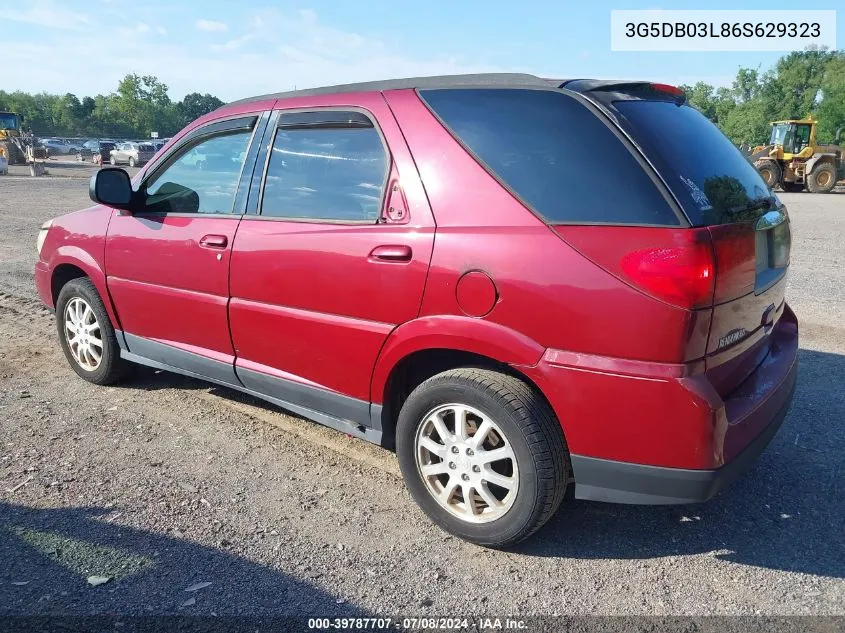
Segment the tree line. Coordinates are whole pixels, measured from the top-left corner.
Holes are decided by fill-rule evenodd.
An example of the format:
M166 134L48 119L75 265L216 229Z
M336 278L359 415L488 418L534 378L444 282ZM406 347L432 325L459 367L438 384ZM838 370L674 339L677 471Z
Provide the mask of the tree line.
M740 68L731 86L715 88L704 82L683 86L691 103L717 124L734 143L755 145L768 143L770 133L769 122L787 119L798 119L812 116L818 120L818 137L821 142L833 142L837 128L845 126L845 50L812 49L785 55L767 72L752 68Z
M224 102L210 94L190 93L179 102L173 102L168 95L168 87L154 76L143 76L128 74L120 81L116 91L107 95L87 96L81 99L73 94L57 95L45 93L31 94L19 91L10 93L0 90L0 111L9 111L24 115L24 129L31 130L35 136L141 138L148 138L152 132L158 132L161 138L172 136L191 121L221 106Z
M683 86L691 103L719 126L734 143L763 144L769 140L769 121L813 116L819 120L819 138L823 143L832 141L838 128L845 125L845 50L812 49L785 55L769 70L761 72L759 68L739 68L731 87L715 87L704 82ZM209 94L191 93L178 102L171 102L167 86L155 77L130 74L125 76L114 93L79 99L75 94L58 95L0 91L0 109L24 114L26 127L38 136L142 138L156 131L162 137L171 136L192 120L224 104L221 100Z

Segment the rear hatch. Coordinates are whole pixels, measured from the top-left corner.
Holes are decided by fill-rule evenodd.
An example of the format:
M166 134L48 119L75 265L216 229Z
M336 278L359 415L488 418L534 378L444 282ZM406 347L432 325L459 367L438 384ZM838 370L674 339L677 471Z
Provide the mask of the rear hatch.
M652 165L679 204L694 231L704 238L707 233L712 250L713 272L712 319L706 351L706 373L722 397L734 390L764 360L769 349L769 334L784 311L784 295L791 244L790 221L785 207L743 155L715 125L687 103L681 91L671 86L644 83L626 84L598 82L565 87L577 90L601 106L617 123Z
M146 162L152 159L156 152L155 147L151 144L139 144L138 147L138 159L142 162Z

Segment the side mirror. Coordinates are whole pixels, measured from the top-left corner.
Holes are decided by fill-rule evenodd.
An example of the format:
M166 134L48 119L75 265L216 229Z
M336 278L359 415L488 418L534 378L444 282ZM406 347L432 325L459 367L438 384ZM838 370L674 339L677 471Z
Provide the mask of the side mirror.
M130 177L126 171L119 168L107 167L99 170L91 177L89 188L89 196L93 202L120 209L129 210L133 199L133 192Z

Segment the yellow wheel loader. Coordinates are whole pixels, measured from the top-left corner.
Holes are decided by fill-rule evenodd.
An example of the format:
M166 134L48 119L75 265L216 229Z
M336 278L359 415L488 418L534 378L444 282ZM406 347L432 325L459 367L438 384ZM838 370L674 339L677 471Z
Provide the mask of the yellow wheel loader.
M769 145L752 148L750 158L767 184L772 188L779 186L786 192L799 192L805 189L815 193L827 193L833 190L839 180L845 179L845 159L843 159L843 148L838 145L843 128L838 129L834 145L818 145L816 138L817 121L812 118L773 122Z
M22 129L23 117L19 114L8 112L0 112L0 156L4 157L9 165L24 165L33 163L36 158L47 158L44 152L35 150L32 140L23 134Z

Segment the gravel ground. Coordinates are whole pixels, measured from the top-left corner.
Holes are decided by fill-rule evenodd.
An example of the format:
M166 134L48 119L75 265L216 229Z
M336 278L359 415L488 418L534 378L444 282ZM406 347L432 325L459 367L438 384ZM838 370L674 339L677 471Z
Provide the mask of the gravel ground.
M789 298L803 325L799 384L793 408L782 430L751 471L708 504L686 507L629 507L570 501L535 538L511 552L485 550L450 537L430 525L408 497L391 453L285 414L237 394L177 376L143 370L126 386L102 389L80 380L68 367L57 344L54 319L36 300L32 277L37 226L61 212L87 206L87 183L77 178L10 178L0 178L0 435L0 614L297 614L301 615L608 614L845 614L845 467L845 392L840 385L845 372L845 195L783 194L794 223L793 265Z

